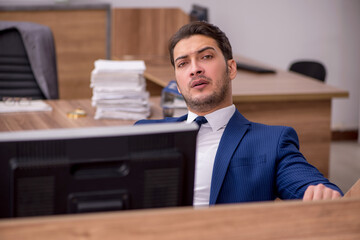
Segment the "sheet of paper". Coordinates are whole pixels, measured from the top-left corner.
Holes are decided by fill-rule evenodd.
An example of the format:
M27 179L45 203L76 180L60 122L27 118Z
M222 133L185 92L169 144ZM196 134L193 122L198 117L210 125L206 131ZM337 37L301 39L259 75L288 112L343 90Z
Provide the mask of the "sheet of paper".
M52 107L43 101L41 100L30 100L30 101L22 103L16 102L8 102L0 101L0 113L23 112L27 112L46 111L51 111Z

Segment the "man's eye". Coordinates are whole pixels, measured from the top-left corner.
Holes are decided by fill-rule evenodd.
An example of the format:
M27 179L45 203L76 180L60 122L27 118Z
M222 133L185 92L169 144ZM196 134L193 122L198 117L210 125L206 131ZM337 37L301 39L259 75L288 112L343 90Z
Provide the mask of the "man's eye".
M210 59L214 57L211 55L206 55L202 57L204 58L202 59Z
M182 62L177 65L179 69L180 68L183 67L185 64L185 62Z

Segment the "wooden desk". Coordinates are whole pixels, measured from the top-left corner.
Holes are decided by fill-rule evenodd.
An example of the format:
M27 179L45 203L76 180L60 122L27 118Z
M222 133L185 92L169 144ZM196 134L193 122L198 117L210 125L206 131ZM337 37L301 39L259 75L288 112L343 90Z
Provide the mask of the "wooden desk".
M75 100L49 100L45 101L54 109L52 111L44 112L14 113L0 113L0 131L9 131L32 130L46 129L65 128L87 127L104 126L131 125L136 121L132 120L104 119L95 120L94 117L96 108L91 106L91 99L79 99ZM160 106L160 97L155 97L150 99L151 105L151 118L162 118L162 109ZM86 111L87 115L86 117L75 119L71 119L67 117L67 113L75 110L76 108L80 108Z
M24 240L37 238L37 240L58 239L76 240L85 239L137 239L141 240L154 239L162 240L177 239L203 239L212 240L225 239L229 240L234 239L240 240L259 239L275 240L304 239L310 240L327 239L355 240L360 239L360 179L342 199L330 201L316 201L312 202L292 201L282 201L240 204L217 205L211 208L195 209L187 207L146 210L137 210L122 212L68 215L11 219L0 219L0 239L5 240L20 239Z
M0 220L0 239L5 240L22 239L52 240L109 239L129 239L148 240L152 239L165 240L203 239L212 240L224 239L229 240L256 239L279 240L300 239L315 240L322 239L333 240L337 239L346 240L355 240L360 239L360 198L351 198L331 201L304 202L296 201L227 205L217 206L206 209L174 208L155 210L139 210L120 212L74 215L53 217L41 217Z
M360 239L360 200L359 181L349 190L352 194L339 200L306 202L296 201L280 201L259 203L218 205L210 208L194 209L187 207L119 212L71 215L10 219L0 219L0 239L4 240L23 239L51 240L62 239L72 240L89 239L133 239L144 240L151 239L166 240L203 239L212 240L225 239L230 240L234 239L239 240L259 239L276 240L302 239L313 240L323 239L332 240L338 239L345 240L355 240Z
M329 156L331 136L331 101L333 98L348 97L348 92L343 90L323 83L316 80L299 74L277 69L277 74L260 74L239 70L236 78L232 81L233 95L233 102L242 114L251 121L274 125L284 125L293 127L298 132L300 143L300 149L310 163L314 165L327 177L329 169ZM127 56L127 59L141 58L145 59L147 69L145 73L148 89L153 95L159 94L162 88L166 86L170 80L174 80L174 70L167 57L157 56L153 57L145 56ZM242 57L237 57L237 59L243 62L268 67L258 62Z
M137 210L122 212L68 215L11 219L0 219L0 239L5 240L20 239L24 240L37 238L37 240L58 239L76 240L85 239L136 239L141 240L154 239L163 240L203 239L212 240L225 239L229 240L233 239L240 240L258 239L277 240L300 239L314 240L321 239L333 240L337 239L346 240L355 240L360 239L360 180L358 180L345 196L340 200L307 202L297 201L282 201L241 204L218 205L210 208L195 209L188 207L146 210Z

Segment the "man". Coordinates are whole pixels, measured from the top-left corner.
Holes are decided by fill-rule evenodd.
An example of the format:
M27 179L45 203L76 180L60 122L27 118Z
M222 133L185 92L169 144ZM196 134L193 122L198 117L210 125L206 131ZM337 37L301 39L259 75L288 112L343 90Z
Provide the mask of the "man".
M322 176L320 172L308 163L299 151L298 136L293 128L281 126L270 126L247 121L236 109L232 102L232 89L231 82L237 74L236 63L233 58L231 46L225 34L217 27L211 24L203 22L193 22L182 27L171 39L169 45L170 59L174 68L179 91L185 99L188 109L188 114L179 118L168 118L160 120L141 120L135 124L185 121L189 123L195 120L199 123L198 116L203 116L200 125L197 141L197 150L194 195L194 205L197 206L221 203L228 203L272 200L278 197L282 199L299 199L308 200L333 199L341 197L341 190Z

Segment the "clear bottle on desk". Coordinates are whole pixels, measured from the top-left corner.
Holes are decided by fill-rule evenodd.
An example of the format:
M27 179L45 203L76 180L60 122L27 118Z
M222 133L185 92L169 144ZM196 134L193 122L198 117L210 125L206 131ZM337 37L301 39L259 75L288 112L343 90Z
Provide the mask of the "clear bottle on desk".
M163 109L163 113L164 117L178 117L183 115L187 113L187 107L184 99L182 95L178 92L177 85L176 81L173 80L169 82L169 84L162 90L161 99L161 105Z

